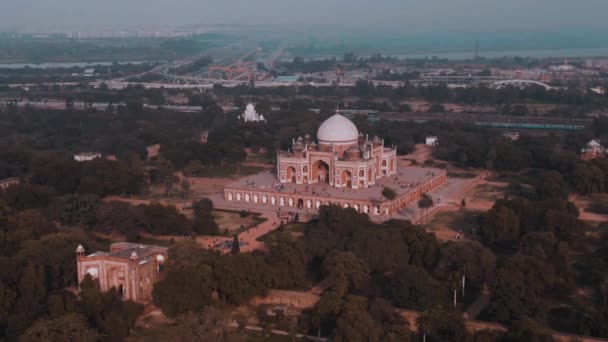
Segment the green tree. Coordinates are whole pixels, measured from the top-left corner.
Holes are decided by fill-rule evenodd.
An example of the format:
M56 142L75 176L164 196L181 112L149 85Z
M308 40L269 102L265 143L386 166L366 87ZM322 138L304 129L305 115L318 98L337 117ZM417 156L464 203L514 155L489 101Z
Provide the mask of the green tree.
M505 267L498 270L497 274L496 281L492 286L490 303L487 309L490 316L494 319L500 322L509 323L524 315L535 316L539 316L543 311L543 301L541 295L534 290L536 284L528 284L526 277L521 270L514 267ZM540 288L544 289L544 286Z
M172 270L167 266L167 277L163 280L156 283L152 293L155 305L162 309L165 314L173 317L181 313L191 310L199 310L206 307L211 304L213 290L215 285L213 275L213 271L211 267L203 264L201 265L194 265L186 269Z
M431 342L438 341L465 341L467 335L464 322L462 315L457 312L439 308L434 308L423 312L418 318L417 321L418 326L422 328L421 331L426 334L426 341Z
M45 287L45 277L44 268L31 263L27 263L22 271L17 284L18 296L14 306L13 312L8 316L7 325L7 334L11 339L15 338L25 331L25 329L31 325L39 315L43 314L47 295L47 291Z
M212 307L208 307L197 313L189 312L179 316L176 319L176 325L171 327L169 331L172 341L180 342L199 341L237 342L242 340L231 333L229 315L219 309Z
M496 266L496 258L492 251L475 241L465 241L461 242L447 242L441 246L439 259L432 273L440 279L446 280L453 276L457 276L458 285L461 285L463 277L465 277L465 283L470 282L478 286L493 279L495 274Z
M98 289L91 277L87 275L81 283L80 304L82 312L92 326L98 329L105 339L109 341L122 340L128 336L137 318L143 311L143 305L130 301L124 301L121 296L115 288L103 293Z
M216 256L207 251L203 250L192 241L187 241L174 244L169 250L169 256L166 266L166 277L155 284L152 294L154 303L163 310L165 314L172 317L188 311L199 311L210 305L212 301L212 294L216 286L212 266L215 261Z
M190 183L188 179L186 178L185 178L181 180L180 185L184 199L185 200L187 200L190 194Z
M394 200L397 196L397 194L392 188L388 187L384 187L382 191L382 195L389 200Z
M343 295L349 292L361 290L366 286L369 279L369 270L366 264L360 259L350 252L334 252L325 259L323 266L325 271L328 288L337 293Z
M421 211L421 215L420 222L422 225L424 218L424 216L425 210L428 216L428 209L434 205L433 200L429 195L425 193L421 197L418 202L418 207Z
M62 290L66 287L74 284L76 276L74 247L81 243L92 248L96 246L95 242L85 233L79 229L66 229L60 232L48 234L37 240L30 240L23 242L21 250L17 254L17 258L21 260L27 260L36 265L43 267L46 275L45 288L50 291Z
M385 298L390 299L395 306L417 310L423 310L446 301L446 291L439 282L432 278L426 270L419 267L406 265L396 271L394 275L386 280L383 291Z
M504 338L505 341L514 341L549 342L554 341L551 330L528 317L524 316L513 323L512 327L509 330Z
M349 297L336 321L336 328L334 332L333 341L340 342L368 342L381 341L383 334L382 326L377 322L373 318L367 311L367 301L364 297L352 296Z
M225 255L220 258L215 265L214 270L214 276L219 294L221 299L232 304L243 304L255 296L264 295L271 280L272 273L265 261L259 256L241 253L234 255Z
M219 227L216 222L212 214L213 210L213 202L207 198L203 198L192 203L194 213L193 228L194 231L199 234L211 235L215 235L219 233Z
M234 255L240 253L240 242L237 234L234 234L232 244L231 250L231 254Z
M411 333L409 329L409 324L395 309L388 301L380 298L373 298L369 300L368 311L375 321L380 323L382 327L383 333L382 341L393 342L409 342L411 339Z
M569 192L568 190L568 186L562 175L556 171L545 171L539 178L535 186L536 192L539 199L556 198L560 198L564 199L567 198Z
M495 207L482 217L480 230L481 236L484 242L491 245L509 245L515 241L519 237L520 229L519 219L516 213L508 207L502 206Z
M98 342L100 337L96 330L89 327L84 317L78 314L73 313L51 319L42 319L37 321L30 327L26 331L18 340L22 342L45 342L49 341L64 342L82 341L83 342Z
M171 173L172 174L168 174L164 181L165 196L167 197L171 197L172 196L175 185L179 182L179 178L175 175Z
M53 217L57 218L63 225L81 225L87 227L93 227L96 223L96 217L95 215L97 207L101 204L100 198L96 195L67 195L56 199L53 205Z
M11 255L19 249L21 243L30 239L38 239L46 233L51 232L53 228L42 213L38 210L34 209L29 209L9 216L6 218L6 226L0 234L3 238L0 242L0 246L3 246L2 254L7 255Z
M309 285L306 278L307 270L307 260L301 243L294 241L288 233L283 234L279 234L276 240L269 246L269 250L266 256L266 260L272 271L273 276L272 287L282 289L305 288Z

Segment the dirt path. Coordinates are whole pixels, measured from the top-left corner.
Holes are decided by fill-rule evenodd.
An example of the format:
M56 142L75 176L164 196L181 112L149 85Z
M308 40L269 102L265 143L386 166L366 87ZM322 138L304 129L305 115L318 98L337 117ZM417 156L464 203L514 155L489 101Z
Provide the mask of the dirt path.
M608 222L608 215L604 215L588 211L590 206L592 205L593 198L586 196L574 195L570 195L569 200L574 203L579 210L580 214L578 218L584 221L603 222Z
M464 314L465 319L475 319L485 308L489 304L490 300L490 291L487 285L483 284L483 289L481 293L477 299L469 306Z

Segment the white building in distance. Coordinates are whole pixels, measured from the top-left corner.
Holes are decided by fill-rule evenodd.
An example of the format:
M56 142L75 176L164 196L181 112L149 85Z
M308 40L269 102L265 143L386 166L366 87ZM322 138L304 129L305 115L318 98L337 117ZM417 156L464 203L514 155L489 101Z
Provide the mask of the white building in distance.
M427 136L425 142L427 146L429 146L433 147L438 145L438 137L436 136Z
M76 153L74 156L74 160L78 162L91 161L102 157L101 153L93 152L82 152L80 153Z
M264 122L266 121L263 115L258 113L257 112L253 104L249 103L246 108L245 112L240 116L238 117L241 119L245 122Z

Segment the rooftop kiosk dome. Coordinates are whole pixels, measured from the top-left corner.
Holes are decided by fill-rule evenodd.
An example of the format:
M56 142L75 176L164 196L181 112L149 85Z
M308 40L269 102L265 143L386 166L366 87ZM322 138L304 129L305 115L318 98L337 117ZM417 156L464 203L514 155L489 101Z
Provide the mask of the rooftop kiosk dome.
M246 122L264 122L266 121L263 115L256 112L255 107L252 103L249 103L246 107L246 108L245 112L241 115L238 118Z
M359 136L358 130L354 123L345 117L339 114L335 114L323 122L320 126L317 132L317 137L319 144L328 145L332 144L335 145L348 145L357 144Z

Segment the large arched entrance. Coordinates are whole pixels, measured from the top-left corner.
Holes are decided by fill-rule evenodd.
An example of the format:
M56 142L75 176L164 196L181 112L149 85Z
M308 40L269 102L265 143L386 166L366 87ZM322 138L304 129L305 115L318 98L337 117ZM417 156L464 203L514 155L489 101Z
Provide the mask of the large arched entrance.
M341 175L341 178L342 186L349 188L352 188L352 175L350 171L344 170Z
M329 175L329 165L323 161L319 160L313 163L311 173L312 171L312 179L314 182L325 183L329 183L330 178Z
M298 209L302 209L304 207L304 203L303 199L298 199L297 203L297 207Z
M126 289L124 283L124 276L123 271L119 271L115 266L107 271L106 276L106 289L109 289L113 287L118 291L120 296L124 295L126 293Z
M290 166L286 169L286 180L289 182L296 183L296 171L294 167Z

